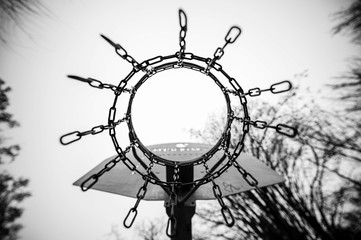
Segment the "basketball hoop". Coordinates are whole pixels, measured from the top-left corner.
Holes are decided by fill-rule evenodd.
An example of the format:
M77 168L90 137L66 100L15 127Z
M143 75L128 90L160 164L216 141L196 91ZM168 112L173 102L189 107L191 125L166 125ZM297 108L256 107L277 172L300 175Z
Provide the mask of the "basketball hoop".
M199 187L207 183L211 183L214 197L219 202L226 225L231 226L235 223L231 212L222 199L223 195L221 189L215 180L232 166L239 172L246 183L253 188L258 187L258 180L236 160L243 150L245 138L251 127L262 129L271 128L277 132L290 137L296 136L297 132L295 128L281 123L275 126L268 125L264 120L251 120L247 106L247 98L259 96L264 92L268 91L274 94L289 91L292 86L289 80L273 84L267 89L254 88L244 91L236 79L230 76L218 62L222 57L227 46L234 43L242 32L240 28L236 26L231 27L224 38L225 42L223 46L216 49L212 58L205 58L186 51L187 16L183 10L179 10L179 20L181 29L179 35L179 42L180 50L174 54L163 56L158 56L145 60L140 63L130 56L124 48L103 35L100 36L114 48L117 54L132 65L132 69L118 85L107 84L92 78L84 78L72 75L67 77L87 83L92 87L100 89L110 89L114 94L114 101L109 110L107 125L98 125L87 131L76 131L63 135L60 139L61 144L66 145L77 141L87 135L95 135L107 130L112 141L117 155L106 163L103 168L99 169L94 173L86 177L80 185L82 190L86 191L94 186L103 174L108 172L121 162L132 172L139 174L144 181L135 196L137 200L135 204L129 211L124 221L124 226L128 228L132 226L137 215L137 208L141 200L145 199L149 183L160 186L169 197L167 204L169 218L167 226L167 233L168 237L174 237L177 228L176 207L183 206ZM164 71L177 71L177 69L185 69L205 75L218 86L224 97L226 104L226 122L220 138L210 149L192 159L179 159L169 158L161 154L162 150L158 151L154 148L146 147L138 137L136 130L133 125L132 116L132 104L137 92L148 79L157 74ZM116 127L121 124L127 124L130 145L121 147L117 138ZM242 130L237 138L238 142L234 149L230 149L231 128L233 124L241 124ZM126 95L128 100L128 106L122 118L118 118L117 105L120 97ZM152 170L157 167L167 168L167 178L161 178ZM193 172L195 166L203 168L204 175L194 179ZM240 107L242 115L235 115L234 107ZM187 177L185 171L193 173ZM138 168L137 164L141 165L142 169ZM217 161L213 159L217 155Z

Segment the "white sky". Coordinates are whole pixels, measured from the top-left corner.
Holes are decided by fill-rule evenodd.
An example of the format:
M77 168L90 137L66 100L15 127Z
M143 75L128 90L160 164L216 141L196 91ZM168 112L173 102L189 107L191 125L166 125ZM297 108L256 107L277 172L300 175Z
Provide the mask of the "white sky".
M114 223L122 227L122 221L136 200L96 191L82 192L71 184L102 160L114 154L112 143L107 133L85 137L78 142L66 147L60 145L59 136L74 130L84 131L107 122L108 110L113 100L113 94L107 90L99 90L65 77L69 74L100 79L104 82L116 84L130 71L131 65L117 56L111 46L100 37L100 32L120 44L139 62L155 56L172 54L179 50L178 36L179 32L178 9L182 8L188 15L187 51L205 57L212 57L216 48L224 44L224 36L232 25L239 25L243 31L239 39L225 49L225 54L220 62L226 71L238 81L245 90L254 87L267 87L272 83L286 79L292 79L293 75L308 69L309 76L302 85L309 86L316 92L326 83L347 69L347 59L356 54L356 49L344 35L332 36L331 29L336 23L331 21L333 13L349 5L350 1L338 0L214 1L69 1L44 1L52 16L33 16L26 27L33 40L15 28L11 33L11 43L0 48L0 75L13 89L10 95L10 111L21 124L20 128L2 133L10 137L9 143L13 142L22 145L21 154L8 169L17 176L23 176L31 180L29 188L33 196L24 202L25 212L21 220L25 227L21 233L24 240L51 240L104 239ZM182 78L177 78L177 88L170 91L164 79L161 85L153 85L153 98L148 101L145 93L143 98L139 98L138 119L136 123L146 143L158 143L162 141L188 140L182 129L192 126L199 127L209 110L218 109L223 103L216 98L210 87L205 87L197 82L188 89L181 85ZM162 202L151 203L141 202L135 225L145 219L153 219L157 216L165 216ZM152 108L159 110L159 101L164 103L161 107L167 111L157 111L158 122L146 110ZM182 115L174 116L181 111L173 111L185 105L190 107ZM121 234L130 238L135 230L122 230ZM173 117L172 125L168 125L164 117ZM169 136L173 126L179 127ZM190 84L187 78L183 83ZM181 118L186 115L194 118Z

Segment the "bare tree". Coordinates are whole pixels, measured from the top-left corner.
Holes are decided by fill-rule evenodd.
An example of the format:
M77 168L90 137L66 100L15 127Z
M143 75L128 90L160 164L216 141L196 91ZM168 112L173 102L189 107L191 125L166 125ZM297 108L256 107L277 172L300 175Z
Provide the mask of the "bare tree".
M137 231L140 236L145 240L155 240L168 239L165 232L165 221L162 219L154 219L156 220L148 221L143 221L138 225L137 226Z
M299 137L289 139L276 134L269 129L263 131L259 129L251 129L246 139L245 152L256 157L281 174L286 178L286 182L275 186L232 196L226 197L226 201L235 215L236 223L232 229L225 228L219 207L206 206L198 211L197 216L208 224L213 239L340 239L359 239L361 235L360 229L354 226L361 226L360 192L361 180L354 171L361 164L360 130L355 127L355 121L344 116L324 111L311 102L291 94L274 106L264 102L252 107L252 118L266 120L271 126L280 122L292 124L296 122L299 132ZM196 134L204 140L208 139L217 131L222 128L220 123L212 119L208 128ZM235 126L232 130L233 136L237 136L241 130ZM235 146L237 139L231 139L231 145Z
M104 240L122 240L124 239L119 232L119 227L116 225L112 225L111 230L105 237Z
M49 12L40 1L36 0L0 0L0 40L3 44L7 43L7 39L9 34L9 28L14 25L21 29L24 33L28 35L29 38L31 38L30 34L29 34L25 27L29 20L28 15L36 15L40 13L44 14Z
M16 222L21 216L24 210L18 205L31 194L27 191L28 179L22 178L17 179L5 170L0 173L0 239L7 240L13 240L18 239L18 234L22 227L22 225ZM30 14L36 14L43 11L45 9L42 4L36 0L0 0L0 43L7 44L8 28L14 24L23 30L23 32L31 38L24 27L27 21L26 17ZM5 86L5 82L0 78L0 132L3 131L3 126L10 128L18 126L18 122L13 119L11 114L6 111L9 104L7 94L11 89ZM5 138L2 134L0 137L0 165L6 164L14 161L20 149L18 145L5 146Z
M344 103L347 102L351 105L347 110L350 112L360 113L361 109L361 99L360 95L361 91L361 59L358 55L351 60L349 72L337 78L338 83L332 84L332 88L339 90L341 93L341 99ZM347 9L337 12L335 15L336 20L340 22L333 28L334 34L338 34L342 32L346 32L351 36L354 43L359 46L361 45L361 0L355 0Z
M346 9L340 11L335 14L335 18L341 22L335 26L333 30L335 34L345 31L347 31L352 37L353 42L357 44L361 44L361 17L360 19L361 13L361 1L359 0L354 0L352 4Z
M29 180L22 178L16 179L6 171L2 171L0 174L0 239L7 240L14 240L18 238L19 229L23 228L21 224L17 223L17 219L21 217L23 209L18 206L24 199L30 196L30 193L26 190ZM10 128L18 126L18 122L13 119L11 114L6 111L9 104L7 93L11 90L10 87L6 87L4 81L0 79L0 126L5 126ZM0 166L14 161L20 149L18 145L5 146L5 138L2 134L0 137ZM1 133L4 128L0 128Z
M228 197L225 200L235 216L236 222L235 226L230 229L225 226L221 212L217 204L198 205L196 222L201 222L202 227L207 226L206 231L197 230L194 239L324 239L359 239L361 235L361 179L359 175L361 160L361 132L357 127L358 121L343 114L338 114L321 109L314 101L306 96L302 97L295 94L289 94L276 104L270 104L263 102L256 102L249 107L252 118L264 120L270 125L274 125L278 123L295 124L299 131L299 136L293 139L286 138L267 128L263 131L259 129L251 129L247 137L244 151L256 157L261 160L286 178L286 182L272 187L255 190L249 192ZM216 119L213 115L208 125L203 131L192 131L193 135L198 137L202 142L214 142L223 128L224 119ZM144 227L144 239L154 239L162 229L154 222ZM234 125L232 131L231 146L235 147L238 141L234 138L243 130ZM243 110L235 108L235 115L241 116Z

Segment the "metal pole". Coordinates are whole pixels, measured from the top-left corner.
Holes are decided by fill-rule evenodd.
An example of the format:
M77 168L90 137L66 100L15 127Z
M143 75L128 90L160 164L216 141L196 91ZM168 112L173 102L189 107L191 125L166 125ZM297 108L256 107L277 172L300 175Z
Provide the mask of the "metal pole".
M169 239L174 240L192 240L192 218L195 212L196 205L195 202L186 201L185 203L180 203L178 202L174 209L174 216L177 222L176 229L176 234ZM179 167L179 182L189 182L193 181L193 177L194 173L193 165ZM173 166L166 166L166 173L167 181L172 181L174 170ZM190 189L184 187L177 190L177 195L182 199ZM166 211L168 216L170 216L171 209L168 203L165 202Z

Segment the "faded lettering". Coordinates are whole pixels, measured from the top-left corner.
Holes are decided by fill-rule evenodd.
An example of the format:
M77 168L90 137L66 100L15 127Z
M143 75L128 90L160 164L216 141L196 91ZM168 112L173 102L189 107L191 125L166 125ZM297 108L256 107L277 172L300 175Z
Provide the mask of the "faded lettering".
M234 186L232 184L227 182L223 182L222 185L223 183L224 189L225 191L233 193L233 192L238 191L242 188Z

